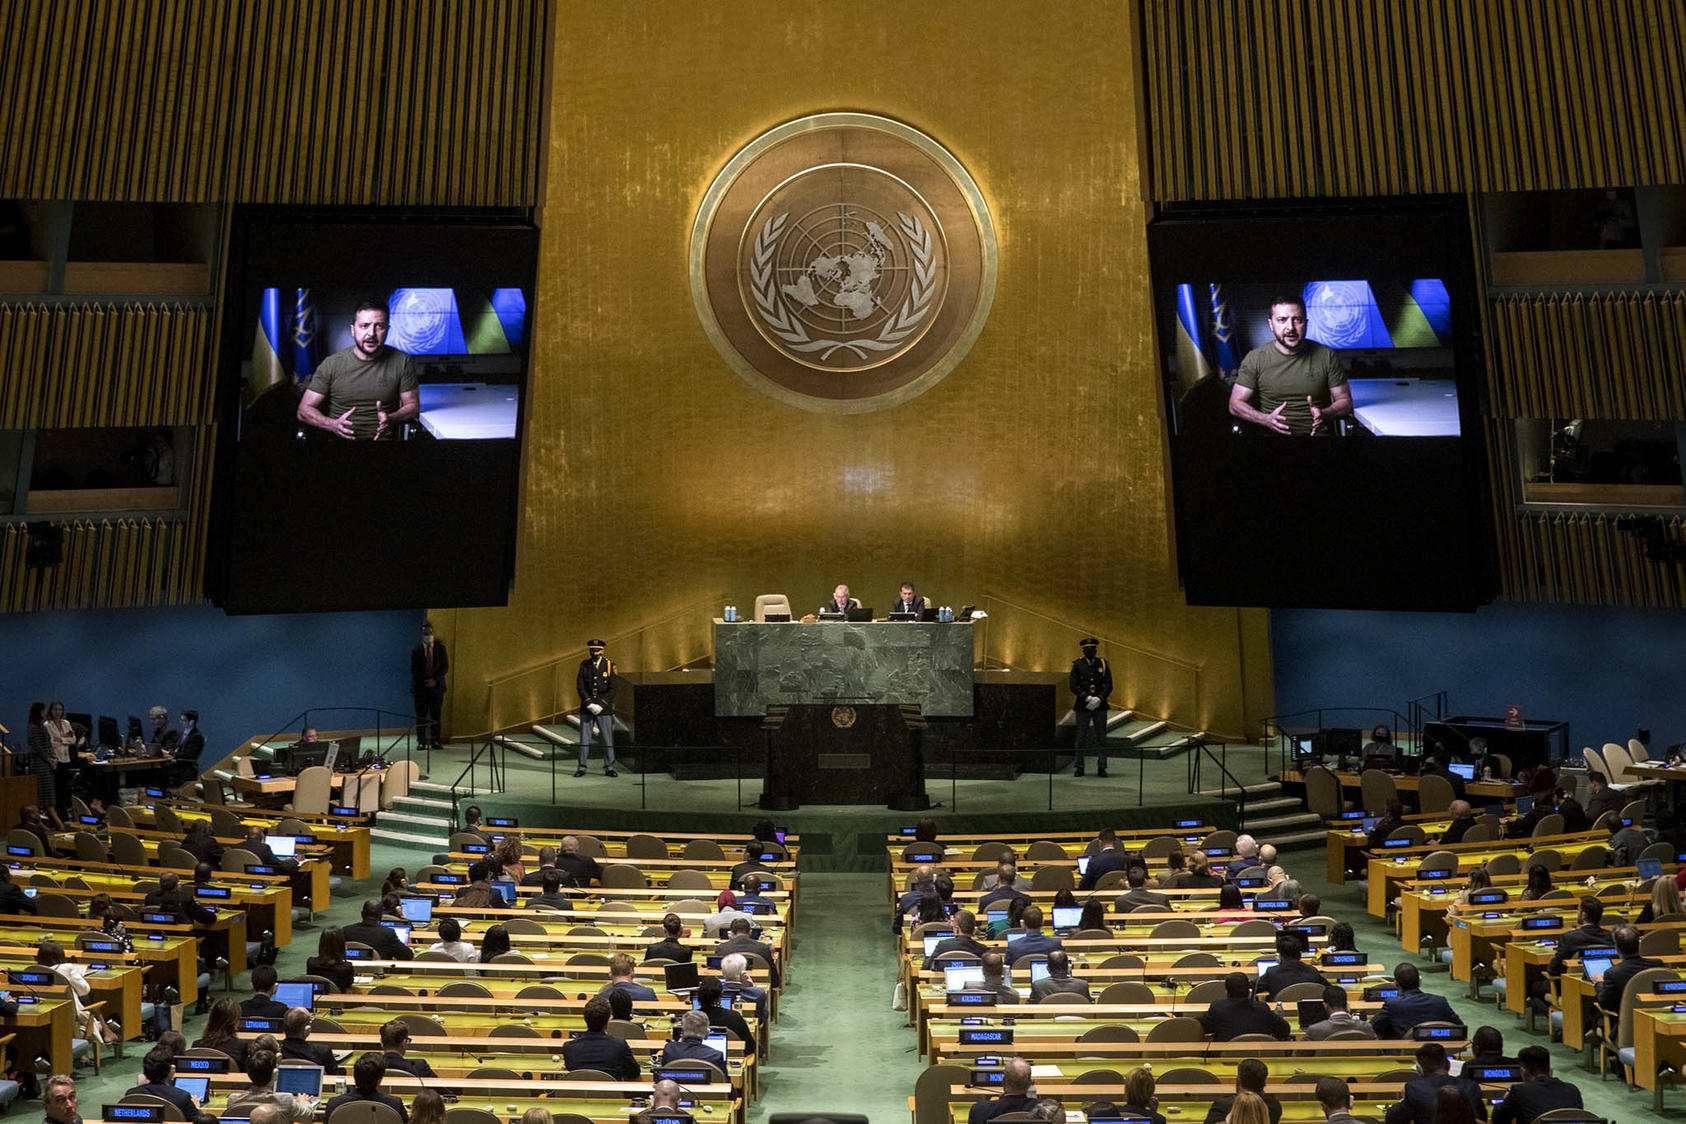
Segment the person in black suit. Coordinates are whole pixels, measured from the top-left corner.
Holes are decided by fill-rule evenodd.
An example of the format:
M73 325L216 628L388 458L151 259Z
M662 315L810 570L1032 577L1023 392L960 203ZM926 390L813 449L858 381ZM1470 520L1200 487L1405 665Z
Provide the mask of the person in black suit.
M780 972L769 945L758 942L753 939L751 922L740 916L732 921L729 928L730 938L718 945L713 955L723 957L732 953L753 954L761 957L768 966L768 980L772 988L779 988L781 981Z
M1559 939L1556 950L1546 969L1548 975L1553 978L1560 975L1567 959L1577 957L1587 948L1612 947L1613 935L1601 925L1604 906L1601 900L1589 894L1581 897L1579 901L1577 927L1564 933Z
M601 880L601 869L595 858L579 853L579 842L577 837L570 835L562 838L560 842L561 849L555 858L556 867L566 875L565 883L583 888Z
M1595 823L1606 813L1614 813L1618 816L1628 801L1623 794L1610 787L1604 774L1597 771L1588 771L1587 779L1591 793L1583 811L1589 820Z
M997 884L995 888L982 896L979 902L979 911L985 914L992 908L1008 908L1013 898L1023 898L1030 901L1030 896L1018 888L1016 866L1005 862L997 866Z
M1126 879L1129 889L1115 900L1115 908L1122 912L1141 908L1160 909L1171 909L1170 899L1167 895L1147 890L1146 885L1147 872L1145 868L1139 865L1131 865L1126 870Z
M1031 1003L1041 1003L1051 995L1068 993L1081 995L1086 999L1090 998L1090 987L1088 982L1071 976L1068 954L1061 948L1047 954L1048 976L1031 984Z
M1489 1025L1484 1025L1475 1029L1471 1036L1471 1055L1466 1065L1505 1066L1517 1064L1517 1059L1505 1055L1502 1031Z
M538 853L538 864L535 868L527 870L520 882L524 886L542 886L545 871L556 871L562 883L570 883L570 876L558 869L556 847L546 845L540 847Z
M171 1076L174 1069L174 1055L168 1048L159 1046L152 1049L143 1057L141 1068L144 1081L129 1089L123 1096L141 1095L159 1098L175 1106L187 1121L199 1121L201 1117L215 1119L201 1112L199 1104L186 1090L175 1087L171 1082Z
M342 927L342 932L346 941L369 945L381 959L410 960L413 956L411 951L390 928L379 924L382 913L380 902L371 900L365 902L361 911L362 919L359 923Z
M1520 1050L1519 1061L1523 1071L1523 1082L1512 1086L1493 1114L1493 1124L1529 1124L1544 1113L1563 1108L1579 1109L1584 1107L1581 1092L1573 1085L1552 1076L1550 1053L1544 1046L1531 1045Z
M1226 998L1213 1002L1199 1018L1204 1028L1214 1041L1226 1042L1246 1033L1266 1033L1279 1040L1291 1038L1291 1030L1286 1021L1268 1005L1253 998L1251 994L1251 982L1245 974L1236 971L1225 977Z
M989 947L975 939L977 915L968 910L960 910L954 916L955 935L945 938L934 947L932 954L926 957L922 967L928 971L935 967L937 957L949 952L962 952L981 958Z
M984 954L980 961L984 979L981 984L970 984L963 990L972 991L983 991L995 994L997 1005L1017 1004L1022 1001L1022 997L1016 989L1006 983L1006 960L1002 953L992 949Z
M1439 842L1442 846L1452 846L1462 842L1464 835L1477 822L1470 804L1465 800L1454 800L1449 807L1450 822L1440 837Z
M704 978L695 993L698 1009L708 1016L711 1027L724 1028L736 1036L752 1050L756 1048L755 1036L746 1020L737 1011L722 1006L723 985L721 980L714 978Z
M665 1044L662 1051L661 1061L664 1066L680 1061L695 1060L708 1062L719 1068L722 1073L726 1073L726 1059L723 1054L705 1045L704 1041L711 1028L707 1014L699 1010L692 1010L684 1013L680 1021L680 1037Z
M557 869L553 867L543 873L540 883L541 892L526 899L525 904L528 908L547 907L564 910L572 907L572 898L560 891L564 875Z
M1371 1021L1380 1039L1401 1039L1409 1036L1414 1027L1424 1022L1439 1022L1458 1023L1459 1019L1447 1000L1437 995L1420 991L1420 973L1414 965L1407 963L1397 964L1393 977L1400 991L1398 996L1384 1001L1382 1011ZM1432 1097L1429 1102L1432 1113Z
M1107 777L1107 750L1106 741L1108 698L1113 687L1111 671L1106 659L1098 657L1098 638L1087 637L1079 641L1083 656L1073 662L1068 684L1074 697L1073 710L1076 723L1074 777L1084 776L1084 751L1092 743L1098 752L1097 777Z
M181 923L208 924L215 922L215 914L208 908L198 903L191 895L180 887L180 875L170 870L160 876L157 889L148 893L143 902L143 910L152 910L172 914Z
M1297 933L1279 932L1275 940L1278 964L1266 971L1257 983L1257 993L1260 999L1271 1000L1283 989L1297 983L1310 982L1326 987L1328 982L1321 972L1312 966L1304 963L1302 958L1304 947L1301 936Z
M617 1080L636 1080L642 1071L627 1042L604 1032L612 1013L607 999L600 995L590 998L583 1010L586 1031L562 1046L562 1057L566 1070L597 1069Z
M38 911L35 901L26 895L23 888L12 882L10 870L5 864L0 864L0 914L15 915L21 913L36 915Z
M681 942L683 931L683 920L678 914L668 913L662 918L663 939L647 946L644 951L643 960L664 959L680 963L690 963L694 956L694 950Z
M1079 891L1092 891L1101 877L1113 871L1125 870L1127 865L1126 856L1120 848L1114 831L1106 827L1099 834L1101 849L1091 857L1078 886Z
M1255 1058L1246 1058L1237 1065L1235 1087L1236 1093L1251 1092L1261 1097L1269 1113L1272 1124L1280 1124L1283 1106L1278 1098L1265 1092L1269 1074L1265 1063ZM1234 1105L1235 1094L1217 1097L1209 1108L1204 1124L1218 1124L1226 1119Z
M267 842L267 831L262 825L250 824L247 828L246 838L241 847L254 855L261 864L268 865L290 872L298 870L299 864L296 859L277 857Z
M152 732L146 743L148 754L153 757L173 757L180 740L180 733L168 724L168 710L161 705L153 705L149 711L149 718L152 724Z
M388 1071L402 1071L417 1077L437 1077L426 1059L407 1059L405 1055L411 1040L410 1028L402 1020L394 1019L382 1025L379 1033L385 1063Z
M440 738L442 703L446 688L446 675L449 669L448 651L443 641L435 639L433 624L429 620L422 623L421 640L412 650L410 657L410 676L412 695L417 720L416 747L442 748Z
M1598 1006L1613 1013L1619 1011L1627 985L1634 976L1645 969L1663 967L1660 961L1639 954L1640 933L1635 926L1624 924L1615 928L1611 936L1621 960L1593 980L1599 984L1596 999Z
M241 1016L247 1018L284 1019L288 1010L286 1005L272 998L279 976L274 967L269 965L259 965L251 970L252 996L241 1003Z
M386 1104L397 1112L401 1121L408 1122L407 1108L399 1098L380 1092L380 1086L386 1072L386 1065L381 1053L367 1052L359 1057L353 1067L353 1088L330 1100L323 1113L323 1120L330 1119L337 1108L344 1104L360 1101L375 1101Z
M1025 907L1020 916L1020 925L1025 935L1015 940L1010 937L1007 952L1007 960L1010 965L1022 958L1040 953L1050 953L1064 947L1061 938L1050 936L1043 932L1044 915L1040 906L1032 904Z
M279 1044L282 1059L303 1061L322 1066L325 1074L338 1075L344 1072L329 1046L309 1043L308 1038L313 1022L313 1016L310 1011L303 1008L293 1008L288 1010L283 1020L284 1037Z
M181 735L172 755L176 763L171 769L174 785L184 784L198 776L200 758L205 748L205 738L198 726L198 711L186 708L180 715Z
M851 596L849 586L840 583L835 589L831 599L820 608L821 613L829 612L847 615L849 608L859 607L859 602Z
M894 602L890 611L894 613L923 613L927 607L927 601L925 597L916 594L914 585L908 581L901 584L899 599Z
M1402 1100L1386 1109L1384 1124L1433 1124L1436 1114L1436 1105L1442 1086L1452 1085L1470 1104L1477 1118L1487 1120L1486 1106L1477 1083L1470 1079L1450 1076L1450 1066L1444 1047L1436 1042L1424 1043L1416 1052L1417 1066L1421 1076L1405 1083Z
M1014 1057L1008 1060L1004 1068L1002 1094L994 1098L981 1100L972 1105L967 1118L967 1124L984 1124L998 1117L1012 1113L1027 1112L1037 1099L1030 1095L1032 1080L1032 1070L1030 1062L1020 1057Z
M1394 799L1387 802L1383 816L1368 835L1366 849L1373 850L1380 850L1384 842L1391 833L1406 824L1404 805L1400 800Z
M604 745L606 777L617 777L613 737L614 710L615 666L604 654L605 644L601 639L590 639L587 644L589 655L580 663L576 678L576 688L580 702L579 753L575 778L585 776L594 730L601 736Z

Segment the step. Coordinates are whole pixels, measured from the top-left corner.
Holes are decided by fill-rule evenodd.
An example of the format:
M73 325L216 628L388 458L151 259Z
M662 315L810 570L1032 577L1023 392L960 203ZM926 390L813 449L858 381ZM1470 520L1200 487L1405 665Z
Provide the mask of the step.
M1286 830L1316 827L1323 830L1321 821L1309 813L1305 814L1270 817L1254 817L1248 808L1248 814L1243 817L1242 823L1246 832L1255 836L1266 842L1275 842L1277 835Z
M533 735L552 744L560 746L577 746L579 741L579 731L577 726L562 726L538 724L534 724L531 728Z
M1274 836L1268 841L1278 847L1279 853L1291 849L1316 845L1320 846L1324 843L1326 836L1326 829L1320 824L1317 830L1308 830L1289 834Z
M1240 791L1244 792L1250 799L1255 796L1274 796L1281 792L1281 785L1275 780L1242 785ZM1197 794L1216 798L1233 798L1237 790L1236 786L1229 785L1222 789L1200 789Z
M408 794L394 798L393 805L411 805L427 808L450 809L452 805L451 801L447 799Z
M494 741L505 749L532 760L548 760L551 754L540 748L503 735L497 735Z
M370 838L388 842L398 842L431 846L442 852L448 847L448 839L442 836L403 832L377 826L370 829Z
M1127 708L1115 712L1109 713L1106 724L1108 737L1118 727L1134 719L1134 710Z
M1306 814L1303 801L1293 797L1283 796L1278 798L1250 799L1246 802L1246 813L1250 817L1270 812L1281 813L1290 810Z
M410 787L412 794L419 792L431 795L441 794L449 798L452 792L452 786L448 784L430 781L412 781ZM497 794L500 790L483 787L472 787L465 786L457 790L458 796L476 796Z
M448 829L450 822L447 817L415 814L389 810L380 814L380 822L391 822L422 827Z

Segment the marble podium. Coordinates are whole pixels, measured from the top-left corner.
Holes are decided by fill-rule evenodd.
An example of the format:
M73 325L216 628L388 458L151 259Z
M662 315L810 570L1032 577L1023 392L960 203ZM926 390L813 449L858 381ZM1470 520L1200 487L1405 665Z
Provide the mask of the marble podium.
M847 702L916 704L925 717L970 717L973 713L974 630L970 622L859 622L779 623L727 622L714 621L714 686L717 717L762 717L769 707Z

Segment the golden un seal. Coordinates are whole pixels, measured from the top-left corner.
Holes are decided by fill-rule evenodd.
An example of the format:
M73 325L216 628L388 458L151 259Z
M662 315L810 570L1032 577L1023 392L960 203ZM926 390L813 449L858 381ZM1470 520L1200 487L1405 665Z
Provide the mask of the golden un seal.
M835 706L831 713L831 719L835 727L842 729L850 728L856 723L857 713L853 707L847 706Z
M856 413L891 406L923 392L947 374L965 355L987 319L997 278L994 224L979 188L954 156L926 134L883 117L833 112L797 119L761 135L728 161L704 196L693 230L689 267L693 299L708 337L729 365L751 384L785 402L814 411Z

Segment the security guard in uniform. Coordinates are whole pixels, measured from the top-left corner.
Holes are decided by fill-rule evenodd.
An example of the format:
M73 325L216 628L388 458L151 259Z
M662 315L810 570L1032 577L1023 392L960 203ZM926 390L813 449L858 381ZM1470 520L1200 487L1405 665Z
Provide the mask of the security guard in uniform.
M1097 776L1107 777L1106 737L1108 698L1113 686L1110 668L1106 660L1097 656L1098 638L1088 637L1079 641L1084 656L1074 661L1070 674L1070 688L1074 696L1074 712L1076 724L1074 776L1081 777L1085 774L1084 753L1091 740L1096 745L1098 760Z
M605 777L617 777L613 736L613 693L615 669L612 663L604 654L605 644L601 639L588 640L589 655L579 666L576 683L580 704L580 734L578 767L574 776L581 777L586 774L593 729L601 733L605 751Z

